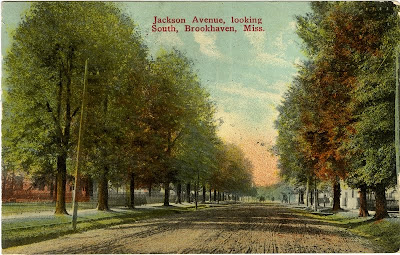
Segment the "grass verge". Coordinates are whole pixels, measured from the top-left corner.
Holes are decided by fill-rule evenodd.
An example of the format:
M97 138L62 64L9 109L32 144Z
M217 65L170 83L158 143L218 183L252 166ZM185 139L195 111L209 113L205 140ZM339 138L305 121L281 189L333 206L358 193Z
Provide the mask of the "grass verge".
M18 214L29 213L54 212L55 208L55 202L27 202L23 203L2 203L2 215L5 216ZM95 202L80 202L79 204L79 208L82 209L92 209L96 208L97 203ZM66 203L66 209L71 211L72 207L72 203Z
M398 252L400 248L400 218L389 218L381 220L375 220L370 217L366 218L358 217L350 217L339 214L327 215L317 215L303 210L293 209L297 214L311 218L317 219L324 222L330 223L335 226L341 227L353 233L366 238L377 248L378 252L387 252L391 253Z
M2 223L2 247L3 249L15 246L18 246L56 238L68 234L74 233L71 226L71 216L53 216L53 217L36 220L21 219L8 223ZM174 214L195 211L195 207L166 207L168 208L156 209L141 209L121 211L100 211L95 214L83 217L79 217L76 232L83 232L93 229L97 229L116 225L130 223L140 220L159 217ZM206 208L206 205L200 205L198 209Z

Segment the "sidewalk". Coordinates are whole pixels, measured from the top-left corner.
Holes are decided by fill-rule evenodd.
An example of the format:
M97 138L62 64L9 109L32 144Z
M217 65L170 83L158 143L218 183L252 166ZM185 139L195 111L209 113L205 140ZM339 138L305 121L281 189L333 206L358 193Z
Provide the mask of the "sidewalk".
M72 228L71 224L72 220L72 215L55 215L53 211L48 211L39 212L23 212L15 214L8 214L2 218L2 242L3 248L31 243L54 238L58 236L66 235L75 232ZM172 204L167 207L160 203L138 206L134 209L130 209L126 207L111 207L109 211L99 211L96 209L83 209L78 211L76 230L82 232L93 229L105 228L111 226L128 223L130 224L139 220L156 218L168 215L173 215L193 211L195 205L192 203ZM199 204L199 208L204 208L204 205ZM67 212L72 213L71 208Z
M359 210L357 209L342 209L344 210L335 213L344 217L351 218L358 217ZM297 209L306 210L310 212L314 212L313 207L309 207L309 208L304 204L286 204L282 203L280 204L285 205L289 207ZM328 213L332 213L331 210L332 206L328 206L322 207L324 206L318 206L317 209L317 213L324 213L324 211ZM390 218L400 218L400 216L399 212L391 211L389 211L389 214ZM370 215L371 218L375 215L375 211L368 211Z
M16 214L1 216L2 220L2 223L11 223L14 221L29 220L52 219L60 216L55 215L53 211L45 211L43 212L27 212ZM169 208L186 208L196 206L192 203L187 203L185 202L181 204L170 203L171 207L164 207L162 203L149 204L137 206L132 210L122 206L116 207L112 207L106 212L119 213L123 213L129 211L131 212L137 210L153 210ZM96 209L85 209L79 210L79 204L78 207L78 217L84 217L94 215L105 211L99 211ZM68 217L72 218L72 209L68 210L67 209L68 215L60 215L64 217Z

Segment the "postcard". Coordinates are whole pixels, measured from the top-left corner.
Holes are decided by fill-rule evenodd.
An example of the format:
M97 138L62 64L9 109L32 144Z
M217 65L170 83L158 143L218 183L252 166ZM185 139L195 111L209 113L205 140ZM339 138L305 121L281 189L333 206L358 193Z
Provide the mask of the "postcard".
M2 64L1 132L2 202L2 253L7 254L112 254L189 253L193 254L260 253L357 253L398 252L400 248L399 186L400 180L399 84L400 48L400 4L396 1L371 2L317 1L308 2L236 1L155 1L19 2L3 1L2 6L1 44Z

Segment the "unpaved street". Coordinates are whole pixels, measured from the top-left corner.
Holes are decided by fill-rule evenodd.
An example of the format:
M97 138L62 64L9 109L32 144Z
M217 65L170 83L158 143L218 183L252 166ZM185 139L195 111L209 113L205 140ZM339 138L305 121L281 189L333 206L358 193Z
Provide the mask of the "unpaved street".
M216 207L193 212L173 215L157 219L152 219L131 224L122 225L75 234L34 244L6 249L2 253L314 253L339 252L343 253L374 252L370 244L366 240L351 234L342 229L326 223L296 215L287 208L279 205L243 204L220 207Z

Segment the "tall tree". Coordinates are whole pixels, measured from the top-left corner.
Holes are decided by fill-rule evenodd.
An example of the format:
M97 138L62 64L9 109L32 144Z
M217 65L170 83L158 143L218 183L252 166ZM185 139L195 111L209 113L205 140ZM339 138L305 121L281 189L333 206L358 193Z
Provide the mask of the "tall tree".
M157 79L155 81L156 96L151 104L151 111L153 118L153 129L157 132L158 144L162 151L158 159L162 166L161 178L164 185L165 194L164 205L169 205L169 184L174 181L177 175L177 169L173 167L173 161L178 151L176 147L177 143L183 136L190 124L194 122L198 116L199 102L198 98L202 90L197 76L193 71L191 61L180 52L176 50L168 52L161 50L153 64L151 65L151 69Z
M385 188L392 183L393 168L390 169L393 149L392 131L389 127L391 115L389 110L393 103L393 46L398 38L398 31L396 11L392 3L339 3L317 2L311 4L312 12L298 18L298 34L303 40L304 51L312 64L308 78L309 82L304 83L303 89L309 97L300 106L300 112L304 144L303 149L306 156L316 162L314 168L320 178L333 180L334 188L334 209L340 208L338 180L348 178L350 183L361 188L364 198L367 185L376 189L377 218L385 216ZM379 157L380 153L384 154L385 158ZM387 162L378 166L377 162Z
M310 108L312 105L310 100L305 92L305 85L311 81L306 80L309 76L310 63L305 63L301 66L299 66L299 71L291 86L284 96L284 100L281 106L278 108L279 114L278 118L275 123L275 127L278 131L278 135L274 151L279 158L278 165L281 177L288 182L293 183L296 187L301 186L306 186L306 203L308 207L310 186L312 177L315 176L314 166L315 162L312 158L308 157L304 149L307 141L305 141L302 132L303 128L302 115L302 111L308 112L312 110L304 108Z
M348 127L347 134L349 138L342 146L342 154L346 156L350 162L347 181L352 187L358 187L360 190L360 216L367 216L368 212L366 208L366 191L368 186L364 178L361 170L365 164L364 152L366 148L355 145L357 140L353 138L367 135L359 133L360 111L363 111L363 107L360 103L360 97L365 91L363 83L366 82L364 78L366 73L372 72L362 67L368 63L368 59L372 56L382 55L382 45L388 42L381 36L390 31L395 30L395 24L393 4L389 3L380 3L366 2L358 5L351 3L342 3L337 5L331 12L330 18L335 32L335 44L337 44L342 57L346 64L342 69L348 76L352 75L352 79L347 83L351 90L350 96L352 101L347 106L348 112L352 114L352 121Z
M114 4L95 2L39 2L33 3L30 10L15 32L12 46L5 59L6 75L4 110L6 112L3 127L5 142L12 150L8 151L12 154L29 151L34 153L24 154L28 157L33 154L41 154L49 148L53 149L47 155L55 160L57 179L57 193L56 214L66 213L65 204L65 188L67 172L67 163L74 149L74 139L77 122L77 115L81 101L82 80L85 60L90 59L89 72L93 79L97 79L101 85L109 84L118 72L115 64L120 58L121 49L118 45L128 46L120 41L121 37L132 36L132 26L127 26L128 20ZM138 45L137 40L130 48ZM118 47L119 52L112 51ZM89 94L93 91L89 87ZM106 102L102 99L104 107Z
M394 129L389 123L393 124L394 114L394 95L395 81L393 75L395 63L394 56L394 49L399 37L399 31L397 13L395 6L391 2L383 3L366 2L359 5L353 3L339 4L330 17L336 32L335 37L337 44L344 48L343 52L346 56L346 66L343 70L354 75L351 93L352 101L350 105L350 109L353 116L353 122L348 131L350 139L344 143L343 150L351 160L348 183L360 187L360 201L364 202L360 207L360 216L368 215L366 208L366 190L368 186L376 192L376 218L381 218L387 215L386 208L385 189L394 183L393 171L394 149L393 145ZM380 154L384 151L384 159Z
M115 12L104 12L103 17L104 27L109 26L109 30L104 31L104 36L107 36L107 40L102 42L107 53L102 55L107 61L102 66L102 71L97 73L97 80L92 80L88 108L86 140L87 161L92 163L91 175L98 181L98 210L108 210L108 185L110 181L118 186L127 173L131 178L132 185L134 182L134 169L137 165L137 154L133 151L136 147L132 143L132 133L136 134L142 132L142 126L137 125L136 120L145 106L140 92L145 85L145 81L148 76L148 70L147 52L140 36L137 32L133 21L119 11Z

